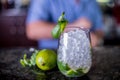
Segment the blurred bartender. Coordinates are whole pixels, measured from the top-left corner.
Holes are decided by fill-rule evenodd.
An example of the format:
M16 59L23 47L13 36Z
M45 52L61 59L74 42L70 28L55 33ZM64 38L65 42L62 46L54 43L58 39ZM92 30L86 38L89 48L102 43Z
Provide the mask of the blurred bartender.
M91 34L91 39L92 45L93 47L98 45L102 37L102 29L103 25L102 21L102 17L100 9L96 1L94 0L53 0L31 0L31 5L30 3L29 11L27 19L27 27L26 29L28 38L33 40L37 40L39 45L39 48L43 49L44 48L56 49L58 45L58 40L52 38L51 32L54 27L56 24L59 17L64 10L65 12L65 17L69 22L68 26L71 25L77 26L81 26L86 28L90 28Z

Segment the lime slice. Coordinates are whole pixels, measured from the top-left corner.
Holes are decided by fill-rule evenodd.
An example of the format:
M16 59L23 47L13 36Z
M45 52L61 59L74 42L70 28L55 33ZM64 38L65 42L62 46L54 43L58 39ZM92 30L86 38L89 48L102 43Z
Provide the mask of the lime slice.
M67 76L73 77L77 76L75 77L79 76L79 77L84 75L85 73L84 72L80 70L81 71L75 70L77 71L70 69L71 70L67 71Z
M68 71L67 70L67 75L72 75L70 76L74 75L78 75L78 72L74 71L71 69Z

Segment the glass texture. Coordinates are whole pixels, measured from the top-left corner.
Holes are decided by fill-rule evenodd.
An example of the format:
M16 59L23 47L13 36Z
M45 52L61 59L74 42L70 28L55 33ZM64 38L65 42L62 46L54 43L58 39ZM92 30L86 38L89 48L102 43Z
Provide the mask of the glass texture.
M61 72L62 73L68 77L78 77L82 76L87 73L90 69L92 62L91 47L89 34L89 30L87 29L82 28L73 26L71 27L67 27L61 35L60 39L59 40L59 44L57 52L58 54L57 61L58 67Z

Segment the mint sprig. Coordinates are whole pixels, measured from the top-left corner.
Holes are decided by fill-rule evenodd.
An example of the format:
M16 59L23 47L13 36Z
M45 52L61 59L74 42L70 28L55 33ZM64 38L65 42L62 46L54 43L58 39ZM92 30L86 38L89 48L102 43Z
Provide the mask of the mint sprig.
M64 30L68 22L64 17L65 16L65 12L63 12L61 16L59 18L57 24L52 31L52 34L53 38L58 39L59 38L61 34Z
M31 67L36 65L36 61L35 63L37 52L38 54L38 50L35 50L34 54L33 52L31 58L29 59L27 58L27 54L24 54L23 59L20 59L20 62L23 67Z

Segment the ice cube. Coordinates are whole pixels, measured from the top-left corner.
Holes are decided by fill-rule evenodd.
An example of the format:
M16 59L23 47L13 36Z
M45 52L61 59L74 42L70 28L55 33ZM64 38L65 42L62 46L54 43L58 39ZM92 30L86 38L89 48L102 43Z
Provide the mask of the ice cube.
M89 69L91 65L91 60L90 47L90 43L88 37L86 35L85 31L76 29L75 31L71 31L62 35L64 36L62 38L61 36L60 43L58 51L58 60L60 59L61 61L68 64L68 66L74 70L76 70L80 68L85 68Z

